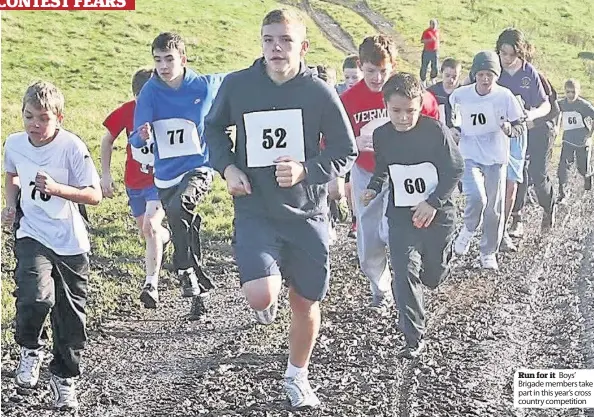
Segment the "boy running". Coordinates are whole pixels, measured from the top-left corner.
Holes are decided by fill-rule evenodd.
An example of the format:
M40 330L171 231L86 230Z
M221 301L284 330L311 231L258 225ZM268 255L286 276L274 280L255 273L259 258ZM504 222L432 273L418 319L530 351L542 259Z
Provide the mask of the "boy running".
M523 134L524 128L522 121L524 113L518 101L509 90L496 84L497 80L501 73L499 58L495 52L483 51L474 56L471 70L475 83L460 87L454 91L450 97L450 104L459 110L461 121L459 147L465 163L465 168L462 181L466 202L464 214L464 224L455 242L455 252L460 255L467 254L473 236L482 222L482 236L480 246L480 256L481 264L484 269L498 269L496 254L503 235L504 223L505 188L507 162L509 157L509 138Z
M343 93L354 85L362 79L363 75L362 71L359 66L359 59L358 55L354 54L346 57L343 62L342 69L344 78L344 82L336 85L336 89L339 95Z
M559 186L559 200L563 203L567 202L568 193L565 187L568 177L568 169L575 160L579 174L584 178L584 190L589 191L592 187L592 171L590 167L592 134L594 129L594 106L580 96L580 82L574 79L569 79L564 83L565 98L559 101L559 105L562 112L563 142L558 170Z
M293 10L273 10L265 16L261 30L263 54L250 68L228 75L207 119L206 135L211 151L213 167L226 179L228 190L234 197L235 255L239 270L242 290L260 323L271 324L276 316L278 299L283 277L289 283L289 300L292 312L289 336L289 358L284 385L292 408L315 407L320 403L308 381L308 366L321 321L320 304L328 289L329 278L327 182L348 172L357 154L352 130L335 90L314 75L302 62L309 47L302 18ZM227 126L237 125L237 137L235 145L225 133ZM320 134L325 137L325 147L320 151Z
M390 191L387 210L390 254L394 277L392 284L393 292L399 312L400 328L405 335L406 345L399 355L412 359L424 350L425 315L421 283L434 290L449 274L449 262L452 257L452 243L455 231L455 207L452 201L452 194L464 170L464 162L447 126L421 114L423 90L421 84L412 74L401 73L391 77L382 88L390 122L376 129L373 134L373 143L376 154L375 172L363 194L363 204L367 205L381 192L388 178Z
M461 63L453 58L447 58L442 62L441 71L443 80L429 87L428 91L432 93L437 100L439 107L440 121L450 128L453 127L452 107L449 101L449 97L456 88L460 86L460 77L462 68Z
M211 188L213 172L209 165L209 152L203 136L204 122L224 75L200 75L186 67L187 59L184 42L178 34L166 32L154 38L151 48L155 65L155 75L145 84L138 97L134 117L134 131L129 140L133 147L143 149L152 137L154 143L154 180L170 226L174 248L173 263L182 284L182 297L194 297L193 313L199 315L204 309L202 298L215 286L202 270L202 258L200 240L200 215L195 212L196 206Z
M375 157L372 140L373 130L389 121L381 90L389 76L395 71L397 51L394 41L386 35L377 35L365 38L359 48L359 56L364 78L343 94L341 98L354 130L356 141L360 154L351 171L351 181L354 210L357 217L357 248L360 265L363 273L370 282L373 308L383 308L392 304L391 287L391 279L386 251L388 240L387 219L385 215L388 199L388 188L387 183L377 197L366 206L362 205L361 198L366 189L375 169ZM426 91L423 95L421 114L439 119L438 106L434 96Z
M422 53L420 75L421 81L424 87L428 87L426 80L427 70L430 64L431 68L430 74L431 84L434 84L438 71L438 57L440 42L440 36L437 19L431 19L429 23L429 27L423 31L420 41L424 44Z
M4 161L6 206L2 212L2 222L5 227L16 226L15 255L18 264L15 271L16 291L16 322L15 341L20 347L20 361L15 374L15 382L19 387L32 388L37 385L44 354L41 336L45 320L50 314L53 337L53 358L50 364L50 387L54 397L54 407L61 410L78 408L74 381L80 374L81 355L87 337L85 307L87 299L90 242L85 223L78 204L98 204L102 198L98 175L86 145L80 138L61 127L64 116L64 96L54 85L46 82L37 82L29 87L24 95L22 110L25 131L10 135L6 140Z
M169 231L161 225L165 214L153 181L154 145L153 141L148 141L143 148L134 148L127 142L124 181L132 214L135 218L138 228L146 242L146 254L145 258L146 278L140 297L145 308L156 308L158 301L158 278L164 250L164 246L170 239ZM149 69L140 69L134 75L132 81L132 88L135 99L123 104L107 116L103 124L107 130L103 137L101 145L101 161L102 171L101 186L104 196L110 198L114 196L113 183L110 168L114 141L125 128L128 139L133 129L136 99L145 83L151 78L153 71Z

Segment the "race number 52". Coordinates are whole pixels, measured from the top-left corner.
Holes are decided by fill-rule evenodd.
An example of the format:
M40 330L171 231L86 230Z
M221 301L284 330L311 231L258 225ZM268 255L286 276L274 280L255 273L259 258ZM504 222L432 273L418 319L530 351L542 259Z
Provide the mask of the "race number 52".
M263 130L263 142L262 144L264 149L271 149L274 147L278 149L287 147L286 141L287 131L283 128L277 128L275 129L267 128Z

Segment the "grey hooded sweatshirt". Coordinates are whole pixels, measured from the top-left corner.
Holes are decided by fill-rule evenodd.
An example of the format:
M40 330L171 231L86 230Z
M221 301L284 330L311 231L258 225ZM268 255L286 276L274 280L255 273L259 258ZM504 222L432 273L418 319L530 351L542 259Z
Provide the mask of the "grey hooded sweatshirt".
M351 168L357 156L353 131L347 115L335 90L318 78L302 63L298 76L280 85L273 82L267 74L264 59L260 57L251 67L228 75L222 84L206 120L204 137L209 147L211 164L222 176L227 166L234 164L248 176L252 190L251 195L234 197L235 217L255 215L278 219L312 218L327 213L327 183L333 179L346 174ZM278 185L275 174L274 157L288 154L302 161L305 168L305 179L291 188L282 188ZM227 131L230 126L236 126L235 146ZM324 136L324 145L322 150L320 136Z

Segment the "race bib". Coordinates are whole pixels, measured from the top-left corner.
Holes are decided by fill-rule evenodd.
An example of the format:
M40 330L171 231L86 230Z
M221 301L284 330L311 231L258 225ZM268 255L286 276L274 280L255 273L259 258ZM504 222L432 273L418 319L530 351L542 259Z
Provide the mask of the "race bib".
M438 182L438 176L436 167L431 162L425 162L414 165L404 165L394 164L389 166L389 172L394 191L394 205L397 207L412 207L426 200L436 189Z
M153 123L154 136L158 145L159 155L160 159L165 159L191 155L202 154L200 139L198 133L195 123L186 119L174 118L170 119L160 120Z
M563 112L563 130L567 131L572 130L584 128L585 126L582 115L578 112L572 111Z
M141 172L145 173L149 173L149 168L154 166L154 141L150 138L142 148L137 148L131 145L132 158L140 164L140 168Z
M32 163L17 164L17 171L21 185L21 199L24 212L29 207L36 206L42 209L51 219L65 219L69 217L70 211L69 202L61 197L53 196L42 193L35 188L35 177L39 171L45 172L58 183L63 184L68 184L68 173L67 169L47 166L43 167L38 166Z
M500 131L500 122L496 115L493 104L491 103L481 103L481 106L460 106L461 124L462 134L470 136L478 136L495 132Z
M290 109L286 110L275 110L247 113L243 115L246 137L247 166L251 168L274 166L274 160L282 156L287 156L298 162L305 162L305 150L303 126L303 117L301 109Z
M445 105L443 104L441 104L438 106L439 110L439 115L440 119L439 119L443 124L447 124L446 118Z

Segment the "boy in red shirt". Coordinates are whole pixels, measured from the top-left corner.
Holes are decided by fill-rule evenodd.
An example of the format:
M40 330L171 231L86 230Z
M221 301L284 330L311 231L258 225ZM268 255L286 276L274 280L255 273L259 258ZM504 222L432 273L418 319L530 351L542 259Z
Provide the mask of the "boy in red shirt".
M431 73L430 71L431 84L434 84L438 73L438 53L440 38L437 19L431 19L428 28L424 31L421 37L421 42L425 45L422 53L422 61L421 65L420 76L423 86L427 88L426 78L428 65L431 64Z
M161 225L165 215L153 178L153 169L154 159L152 143L148 142L143 148L134 148L128 143L126 147L126 158L124 180L131 210L138 227L146 242L146 281L140 296L141 301L146 308L156 308L158 301L158 293L157 289L158 277L161 266L164 246L170 239L169 231ZM133 130L134 113L136 104L136 98L144 85L152 75L152 69L141 69L134 74L132 81L132 88L135 99L125 103L111 113L105 120L103 124L107 130L102 139L101 150L101 159L102 171L101 186L104 196L109 198L113 197L114 191L110 167L114 141L125 128L128 138Z
M360 265L364 274L370 281L373 298L372 307L383 308L392 305L391 284L391 277L387 262L386 248L388 241L388 231L386 213L389 192L387 183L368 206L364 206L361 199L373 174L375 166L375 158L372 140L373 130L390 122L381 90L386 81L395 70L397 51L394 41L386 35L378 35L365 38L359 48L360 65L364 75L363 79L341 95L341 99L348 114L355 134L359 155L351 171L351 182L354 209L357 219L357 248ZM437 101L431 93L423 92L421 114L439 119L439 110Z

